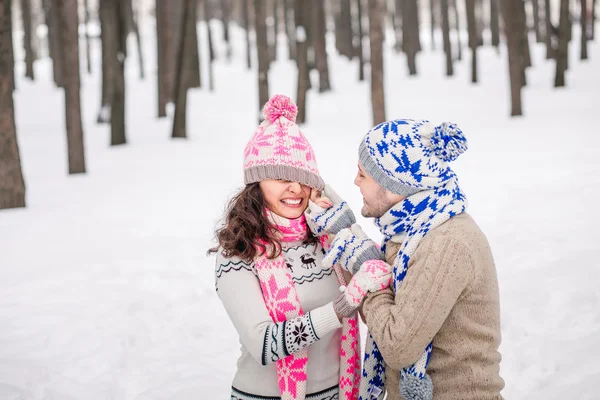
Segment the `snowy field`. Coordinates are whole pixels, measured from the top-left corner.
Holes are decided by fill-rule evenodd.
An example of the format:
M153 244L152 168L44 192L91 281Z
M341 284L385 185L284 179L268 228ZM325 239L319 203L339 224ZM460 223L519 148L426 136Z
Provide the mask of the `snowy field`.
M139 80L134 50L127 66L127 146L109 147L109 126L94 123L100 99L98 47L94 47L95 75L81 75L87 175L67 176L62 91L53 87L48 59L36 62L36 82L25 81L20 63L15 96L18 136L27 188L27 209L0 211L0 400L182 400L227 398L239 350L238 338L213 289L214 259L205 255L227 199L242 185L242 149L256 128L257 102L256 72L244 69L243 35L234 29L234 60L228 64L222 56L215 65L215 92L192 90L189 96L188 140L170 140L171 120L156 120L155 53L151 25L146 32L147 81ZM545 61L543 47L533 46L533 67L528 73L528 86L523 92L525 117L509 119L507 59L486 46L480 52L480 85L471 85L468 52L451 80L444 77L444 56L426 44L418 59L419 77L409 78L404 57L389 50L385 55L387 118L405 117L457 122L469 138L470 149L455 165L470 202L469 210L489 237L497 265L501 294L504 397L508 399L600 399L600 262L598 197L600 193L600 128L596 119L600 110L600 40L590 46L591 61L579 62L576 26L566 90L552 89L554 63ZM321 174L358 211L362 200L353 184L359 140L371 126L369 84L357 82L357 64L329 53L333 93L309 92L305 133L315 148ZM287 59L282 42L279 60L270 72L270 92L295 96L296 69ZM207 77L204 25L201 28L203 77ZM368 233L380 238L372 222L359 218ZM221 41L216 50L225 54Z

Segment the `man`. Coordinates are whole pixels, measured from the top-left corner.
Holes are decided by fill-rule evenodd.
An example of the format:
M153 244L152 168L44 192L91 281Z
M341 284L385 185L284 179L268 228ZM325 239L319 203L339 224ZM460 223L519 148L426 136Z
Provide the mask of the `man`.
M414 399L459 400L500 400L504 382L499 374L500 312L497 276L492 254L485 235L466 211L466 199L449 164L466 150L466 140L459 128L452 124L433 125L427 121L395 120L378 125L367 133L359 147L359 170L355 180L363 197L362 216L372 218L384 236L382 250L385 260L378 260L377 249L356 224L349 208L329 189L323 194L332 200L333 207L308 211L311 228L337 234L326 259L332 264L338 263L355 275L337 302L336 312L342 316L352 313L362 300L362 314L372 338L367 343L360 397L382 399L387 390L387 400ZM379 289L391 281L390 287Z

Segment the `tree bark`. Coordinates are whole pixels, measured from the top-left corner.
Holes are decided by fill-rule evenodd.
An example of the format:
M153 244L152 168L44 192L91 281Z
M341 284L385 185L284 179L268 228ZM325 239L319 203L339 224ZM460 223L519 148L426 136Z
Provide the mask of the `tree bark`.
M539 3L540 0L531 0L532 2L533 14L534 26L534 30L536 39L536 43L541 43L543 42L543 38L541 34L540 25L541 27L540 19L540 15L541 13Z
M458 0L452 0L452 6L454 13L454 17L455 27L457 42L457 58L460 62L462 59L462 45L460 36L461 32L460 27L460 17L458 9ZM502 1L506 1L504 0L499 0Z
M77 0L55 0L58 7L59 15L62 49L65 97L66 124L68 155L68 166L69 174L85 173L85 165L83 131L81 116L80 91L79 37L78 30L79 25L78 6Z
M492 45L498 49L500 42L499 16L498 5L498 1L505 1L503 0L490 0L490 19L491 41Z
M475 0L466 0L465 4L466 6L467 23L468 35L469 46L471 50L471 59L472 63L471 68L472 72L471 79L472 83L478 83L477 66L477 56L478 38L476 25L475 8Z
M363 14L364 4L361 2L364 0L356 0L357 17L358 39L357 43L358 43L357 49L359 58L359 81L364 81L365 77L364 70L365 61L364 56L363 40L364 36L363 21Z
M169 36L167 33L170 28L169 20L167 17L166 9L168 6L168 0L156 0L156 21L157 53L157 62L158 114L158 118L166 117L166 106L170 99L172 91L170 88L169 80L171 76L169 69L170 63L167 61L170 53L169 49L171 44L168 40Z
M522 67L525 73L526 68L532 66L530 53L529 38L529 32L527 24L527 20L525 6L525 0L523 0L519 3L520 7L520 13L519 13L521 29L519 30L522 32L521 45L524 66ZM525 86L525 78L523 78L523 83Z
M419 34L420 30L419 25L418 5L417 0L404 0L403 19L402 25L403 27L403 49L406 55L408 64L409 74L412 75L417 75L416 56L421 48Z
M556 69L554 85L556 87L565 87L565 75L568 65L568 59L569 17L570 19L569 10L569 0L561 0L560 5L560 17L559 21L558 44L556 51Z
M335 36L340 41L336 40L337 47L340 54L347 57L348 59L352 59L355 54L352 41L352 17L350 4L350 0L340 0L339 20L339 24L336 24L336 29L339 34Z
M403 49L403 19L404 9L403 11L404 0L394 0L394 21L395 39L394 50L400 53Z
M25 207L25 188L18 145L15 118L13 96L14 62L12 45L11 0L5 0L0 3L0 178L0 209Z
M231 61L232 53L232 47L230 37L230 28L229 28L231 17L231 0L221 0L222 13L223 33L223 39L226 44L226 58L229 63Z
M138 60L140 76L140 79L145 79L145 75L143 51L142 42L141 36L139 30L139 16L140 14L137 9L137 6L135 10L133 8L132 0L129 0L126 2L127 6L127 12L130 17L130 21L131 27L136 39Z
M127 51L126 49L128 32L126 9L127 5L119 0L102 0L103 2L112 3L112 15L115 21L116 35L115 34L116 44L111 48L116 51L110 57L110 61L113 65L114 77L113 75L114 82L112 86L112 96L110 101L111 141L111 145L120 145L126 143L125 104L125 87L124 68Z
M522 116L521 91L523 86L521 82L522 74L522 57L519 43L521 35L519 16L519 2L522 0L503 0L499 2L504 23L504 30L507 43L509 70L511 97L511 116Z
M546 58L547 59L552 59L555 55L553 41L553 27L551 21L551 5L550 0L544 0L545 8L544 6L545 32Z
M89 0L84 0L84 23L85 29L86 51L86 65L88 74L92 74L91 47L91 38L89 32L90 15L89 6Z
M25 54L25 59L26 69L25 76L34 81L34 72L33 65L35 58L33 50L32 41L32 25L31 4L31 0L21 0L21 10L23 25L23 39Z
M173 123L172 138L187 138L187 93L192 81L196 79L194 76L197 71L193 66L194 61L189 59L194 57L194 52L193 47L197 47L197 33L196 26L198 10L198 4L197 0L184 0L183 4L184 8L179 25L181 30L178 53L176 61L175 109L175 113Z
M269 0L272 1L272 7L269 8L272 10L272 24L269 25L269 31L271 32L270 37L271 37L270 41L270 58L272 62L276 61L277 57L278 29L278 22L277 24L278 16L278 0Z
M243 23L243 27L245 31L246 55L246 61L247 69L250 70L252 66L251 58L252 56L251 50L250 31L250 25L249 20L250 22L249 11L249 0L242 0L243 4L242 8L243 12L242 19Z
M262 116L261 112L263 107L269 99L269 87L268 83L269 61L268 45L266 21L266 14L267 12L265 0L254 0L254 10L255 16L254 23L255 27L258 64L258 92L259 90L258 119L260 123Z
M587 0L580 0L580 8L581 12L580 19L581 37L580 52L580 59L585 61L588 57L587 44L587 38L588 34L587 29L587 17L588 13L587 4Z
M63 87L63 69L61 52L62 45L60 41L61 36L58 18L59 18L57 8L53 0L44 0L46 20L48 31L49 52L52 59L54 81L57 87Z
M102 80L101 99L101 104L97 119L97 123L103 123L110 122L111 118L111 102L113 94L117 64L114 62L115 56L118 51L118 33L117 20L114 8L113 0L99 2L99 17L101 29Z
M319 73L319 92L326 92L331 90L327 57L326 44L326 18L324 4L323 0L313 0L312 8L314 16L313 19L315 26L314 44L316 67Z
M284 17L287 37L288 41L288 55L290 60L296 60L296 50L295 43L296 45L295 36L295 18L294 14L295 0L284 0L285 13Z
M383 62L383 37L382 26L384 10L383 0L369 0L369 22L370 44L371 80L371 96L373 116L373 126L386 121L385 112L384 79Z
M432 50L435 50L435 27L436 23L435 12L435 0L431 0L429 1L430 11L430 26L431 42Z
M595 40L595 29L597 16L596 15L596 8L597 0L592 0L591 12L592 16L591 21L591 30L589 39L593 41Z
M204 14L207 31L208 60L209 88L210 92L214 91L214 74L213 72L215 56L214 47L213 43L212 30L210 26L210 19L209 6L208 4L209 0L203 0L204 10ZM192 34L191 30L188 34L196 36L196 30L194 27L194 31ZM197 40L196 42L196 49L197 47Z
M443 43L446 61L446 76L453 76L453 68L452 47L450 39L449 9L448 0L441 0L441 15L442 21Z
M306 98L309 87L308 51L308 47L306 29L307 23L306 19L305 0L295 0L295 11L296 39L296 51L298 71L297 90L297 101L296 103L298 108L297 119L298 124L306 122Z

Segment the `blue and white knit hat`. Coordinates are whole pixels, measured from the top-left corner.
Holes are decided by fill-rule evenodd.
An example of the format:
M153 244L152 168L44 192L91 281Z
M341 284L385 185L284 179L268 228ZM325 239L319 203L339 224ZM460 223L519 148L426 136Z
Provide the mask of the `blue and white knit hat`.
M455 124L445 123L435 126L427 120L398 119L382 123L373 128L366 134L359 147L359 159L363 167L370 176L384 188L396 194L403 196L409 196L423 190L439 187L455 176L448 164L467 150L467 141L461 130Z

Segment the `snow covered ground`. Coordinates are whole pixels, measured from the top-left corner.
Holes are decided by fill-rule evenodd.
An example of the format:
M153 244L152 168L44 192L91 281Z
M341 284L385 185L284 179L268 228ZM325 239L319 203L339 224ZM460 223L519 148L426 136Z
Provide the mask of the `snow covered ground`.
M234 29L234 60L229 64L221 57L215 66L216 92L190 91L188 140L170 140L170 120L156 120L155 58L150 25L146 37L147 81L139 80L135 57L128 61L127 95L128 145L110 148L108 127L94 123L100 100L98 62L93 76L83 75L82 96L88 174L67 176L62 92L52 86L49 60L37 61L35 83L19 78L15 96L19 141L27 189L27 208L0 212L0 400L175 400L227 398L239 347L236 334L213 289L213 259L205 255L227 199L242 183L242 152L256 125L257 103L256 72L245 70L242 35ZM420 76L408 78L404 56L389 51L385 57L387 116L458 122L470 140L470 149L455 165L470 202L470 211L489 237L497 264L502 302L502 376L506 380L505 399L600 399L600 257L597 198L600 194L600 130L595 119L600 109L600 43L590 45L591 60L581 64L574 45L566 89L552 89L554 64L545 60L543 47L533 47L533 67L528 73L528 86L523 93L525 117L510 119L506 60L487 47L480 51L480 84L471 86L468 58L456 66L456 77L445 79L443 54L431 51L428 43L418 60ZM361 204L359 191L353 184L359 140L371 126L369 83L357 83L357 64L335 56L329 56L333 92L321 95L310 92L308 98L308 123L303 130L315 148L323 177L358 211ZM274 64L270 76L270 92L295 96L296 67L285 59L282 46L281 60ZM360 218L367 233L380 237L372 223Z

